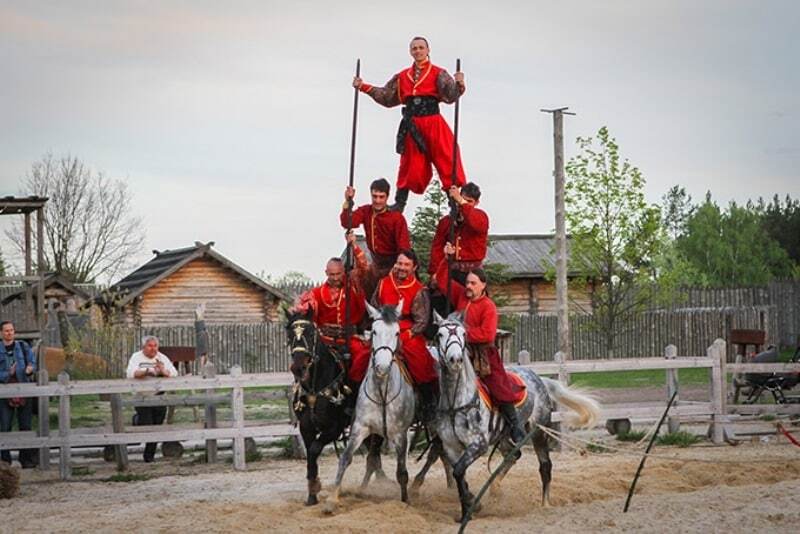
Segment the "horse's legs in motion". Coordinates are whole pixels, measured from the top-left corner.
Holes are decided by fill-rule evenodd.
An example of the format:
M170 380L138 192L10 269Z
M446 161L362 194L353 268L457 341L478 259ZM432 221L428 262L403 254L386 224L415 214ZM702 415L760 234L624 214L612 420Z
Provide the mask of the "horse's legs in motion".
M533 434L532 439L539 463L539 470L542 483L542 506L549 506L550 502L549 498L552 467L552 463L549 454L549 446L548 439L545 433L539 429Z
M315 433L313 428L304 428L301 424L301 432L303 440L307 450L307 470L308 496L305 505L316 505L318 501L317 495L321 489L321 485L318 476L318 468L317 461L323 447L323 443L315 438Z
M375 473L376 478L386 478L381 465L381 449L383 441L383 437L374 433L367 439L368 449L365 474L361 486L362 491L366 488L373 473Z
M509 462L502 471L500 471L491 485L491 489L493 493L500 493L500 486L501 482L516 462L522 455L520 451L516 452L513 462ZM499 443L498 448L503 456L503 461L514 447L509 441L504 439Z
M470 492L465 476L468 468L476 459L486 452L488 446L482 437L480 440L469 444L461 456L453 467L453 475L456 481L458 489L462 512L459 522L463 521L467 516L474 497Z
M428 451L425 464L415 478L412 484L412 491L416 491L423 485L426 475L430 468L439 458L443 458L443 452L441 440L437 437L434 437L431 442L430 448Z
M329 500L334 505L338 503L340 487L345 471L350 464L355 451L360 445L369 435L369 429L354 421L350 434L348 442L339 460L339 464L332 494Z
M397 456L397 463L396 476L401 488L401 501L408 504L408 481L409 477L406 465L408 444L407 432L403 431L398 433L398 435L394 441L394 444Z

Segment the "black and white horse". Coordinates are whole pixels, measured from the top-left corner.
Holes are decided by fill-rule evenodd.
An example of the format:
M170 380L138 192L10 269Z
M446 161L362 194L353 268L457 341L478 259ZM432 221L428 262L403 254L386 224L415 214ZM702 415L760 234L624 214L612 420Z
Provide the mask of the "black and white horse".
M474 370L467 352L465 329L458 314L451 314L446 320L435 314L436 323L439 327L437 337L441 394L435 427L446 457L452 466L459 493L463 520L473 501L465 476L469 466L495 444L505 454L513 449L506 430L504 418L497 416L480 398ZM599 405L591 398L562 385L556 381L540 377L529 368L509 368L522 378L527 388L527 398L518 408L520 420L529 428L538 425L548 427L551 423L551 413L558 402L574 411L568 415L567 424L578 427L590 427L597 421L600 411ZM542 483L542 505L548 505L552 465L550 458L547 435L538 427L531 437L539 463L539 470ZM499 475L494 484L499 483L513 464L508 464L506 470Z

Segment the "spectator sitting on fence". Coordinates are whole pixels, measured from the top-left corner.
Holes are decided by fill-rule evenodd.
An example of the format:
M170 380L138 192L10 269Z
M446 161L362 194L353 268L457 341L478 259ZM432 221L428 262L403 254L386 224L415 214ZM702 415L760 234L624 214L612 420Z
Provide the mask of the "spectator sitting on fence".
M151 377L161 377L168 378L178 376L178 372L167 356L159 352L159 339L154 336L145 336L142 341L142 350L133 354L130 358L126 373L126 378L143 379ZM153 425L161 425L165 418L167 410L165 406L137 407L135 409L134 426ZM158 443L147 443L144 452L144 462L153 462Z
M12 321L2 321L0 325L3 341L2 353L0 351L0 383L23 383L35 381L36 362L35 355L27 342L15 340L15 328ZM16 412L20 431L31 431L32 419L32 409L35 399L15 397L6 399L0 399L0 432L11 432L14 416ZM29 468L35 466L36 462L35 456L36 450L19 450L19 462L23 468ZM0 454L1 460L11 465L11 454L9 450L2 450Z

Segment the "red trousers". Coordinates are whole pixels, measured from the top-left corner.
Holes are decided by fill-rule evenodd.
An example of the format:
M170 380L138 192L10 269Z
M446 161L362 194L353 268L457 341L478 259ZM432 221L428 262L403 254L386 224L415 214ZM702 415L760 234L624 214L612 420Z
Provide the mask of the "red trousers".
M369 343L359 338L351 337L349 344L351 357L350 365L348 374L348 378L355 383L360 383L364 379L370 360L371 352Z
M432 165L435 166L443 187L446 191L452 185L453 147L454 135L441 114L427 116L413 117L413 121L425 142L429 154L421 152L411 135L406 135L404 150L400 160L397 182L397 189L409 189L417 194L423 194L432 177ZM466 182L465 174L463 169L459 150L457 161L456 185L463 186Z
M416 384L422 384L436 381L438 378L433 359L428 350L425 338L421 335L411 336L408 330L402 333L401 338L402 342L401 353L411 376Z
M490 365L491 372L489 375L481 377L482 382L486 385L494 404L516 403L520 398L520 393L525 389L512 381L511 377L507 374L498 350L494 346L487 350L486 355Z

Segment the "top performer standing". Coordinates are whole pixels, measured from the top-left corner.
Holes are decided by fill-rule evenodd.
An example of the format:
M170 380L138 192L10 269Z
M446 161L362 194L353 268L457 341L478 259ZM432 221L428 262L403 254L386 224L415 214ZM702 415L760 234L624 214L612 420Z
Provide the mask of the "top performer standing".
M424 192L432 177L431 163L435 166L444 190L448 190L451 185L463 186L466 180L459 152L456 164L455 184L452 183L453 173L453 132L439 112L439 102L452 103L465 91L464 74L458 71L453 78L445 69L434 65L430 62L428 41L423 37L414 37L410 43L410 53L415 63L395 75L382 88L365 83L360 77L354 77L353 86L368 95L379 104L389 108L403 104L402 119L397 133L396 150L401 156L398 174L394 210L403 212L410 191L419 194Z

